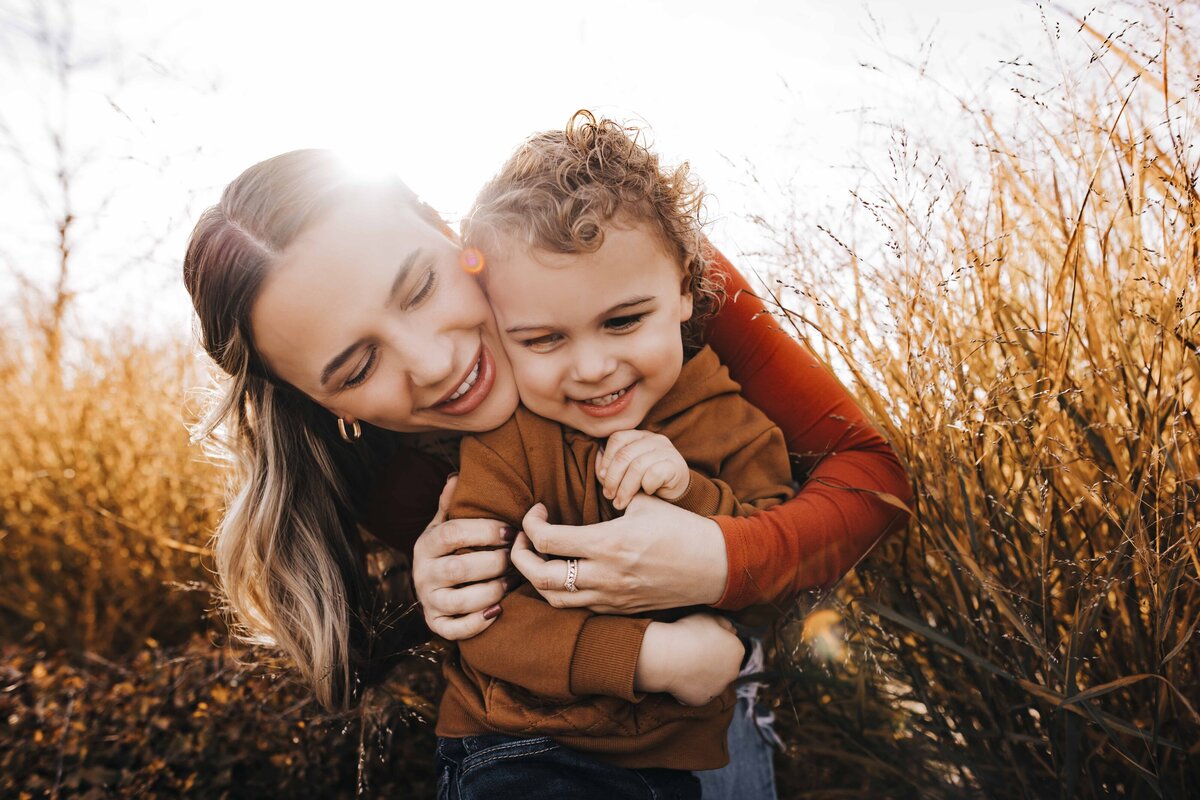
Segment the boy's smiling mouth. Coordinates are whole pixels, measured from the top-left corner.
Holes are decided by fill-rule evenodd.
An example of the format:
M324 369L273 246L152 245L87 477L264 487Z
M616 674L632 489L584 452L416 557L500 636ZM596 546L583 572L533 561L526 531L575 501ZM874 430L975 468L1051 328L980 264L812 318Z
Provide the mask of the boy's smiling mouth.
M571 401L585 413L594 417L605 417L620 413L628 407L638 383L634 383L614 392L582 400Z

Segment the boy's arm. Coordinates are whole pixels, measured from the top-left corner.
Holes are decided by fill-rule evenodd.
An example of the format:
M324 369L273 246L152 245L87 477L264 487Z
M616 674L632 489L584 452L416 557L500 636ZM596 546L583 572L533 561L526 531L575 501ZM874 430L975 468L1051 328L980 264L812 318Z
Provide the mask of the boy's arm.
M552 607L527 583L507 595L501 602L502 613L486 631L458 643L461 657L477 671L519 686L547 699L568 700L587 694L605 694L636 702L634 676L648 619L595 614L585 609L557 609ZM463 438L459 479L449 514L450 518L491 518L519 527L524 514L536 501L532 494L527 460L516 426L511 423L483 437Z
M673 503L703 516L746 516L788 500L793 494L790 466L782 431L738 394L726 394L709 400L690 414L685 413L667 425L662 432L670 438L685 437L698 430L712 430L719 424L720 436L707 436L703 443L687 446L688 459L692 466L688 489Z

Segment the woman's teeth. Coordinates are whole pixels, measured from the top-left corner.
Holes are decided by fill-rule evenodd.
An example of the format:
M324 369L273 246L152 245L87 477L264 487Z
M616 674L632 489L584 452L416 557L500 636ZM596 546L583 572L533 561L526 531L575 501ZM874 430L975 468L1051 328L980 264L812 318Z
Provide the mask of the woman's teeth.
M629 387L610 394L597 398L580 401L589 405L601 407L609 405L614 402L626 393Z
M460 386L457 391L448 398L446 402L450 402L459 398L469 390L474 384L478 377L480 369L480 363L476 362L475 366L464 382Z

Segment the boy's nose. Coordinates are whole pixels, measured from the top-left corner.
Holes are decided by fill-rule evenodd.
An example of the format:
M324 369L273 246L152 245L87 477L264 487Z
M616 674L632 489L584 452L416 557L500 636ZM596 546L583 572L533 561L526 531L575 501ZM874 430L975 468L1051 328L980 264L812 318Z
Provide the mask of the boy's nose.
M581 383L592 384L601 382L615 371L618 360L610 355L604 347L584 345L579 345L573 354L573 377Z

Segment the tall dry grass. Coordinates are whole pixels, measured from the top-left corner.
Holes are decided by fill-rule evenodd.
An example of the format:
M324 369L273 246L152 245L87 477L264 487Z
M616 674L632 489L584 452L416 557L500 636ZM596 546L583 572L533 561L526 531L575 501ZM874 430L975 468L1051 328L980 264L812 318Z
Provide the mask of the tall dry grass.
M8 336L0 347L0 497L0 639L7 642L30 641L54 649L116 657L144 647L147 638L173 644L205 630L204 613L212 605L210 572L205 567L206 546L220 509L221 475L191 448L182 415L185 387L197 383L197 364L186 342L150 345L132 335L115 335L75 343L74 366L56 369L28 355L36 350L18 336Z
M987 109L964 103L961 121L973 138L975 155L964 160L926 149L900 129L893 135L890 173L859 193L849 221L819 230L803 219L774 232L785 274L778 298L795 330L842 368L908 464L918 499L913 526L867 562L839 596L850 630L848 660L824 671L804 660L780 701L796 761L785 767L808 796L983 797L1194 797L1200 795L1200 327L1200 115L1200 25L1195 14L1146 5L1143 19L1112 38L1081 27L1095 54L1089 65L1063 76L1023 65L1045 91L1029 93L1016 123L1004 128ZM856 246L877 233L884 241L876 250Z

